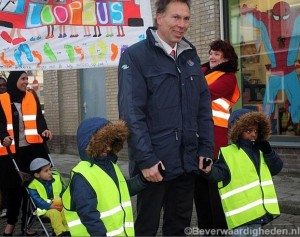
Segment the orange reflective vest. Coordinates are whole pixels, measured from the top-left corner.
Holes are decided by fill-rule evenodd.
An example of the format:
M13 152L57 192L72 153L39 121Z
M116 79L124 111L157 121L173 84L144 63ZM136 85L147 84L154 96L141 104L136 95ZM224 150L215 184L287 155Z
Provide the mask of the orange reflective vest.
M6 117L7 124L6 125L7 131L11 137L14 138L13 125L12 117L12 113L11 106L10 97L8 93L3 93L1 94L0 95L0 102ZM6 147L3 146L1 140L0 147L0 156L9 154L7 152L7 151ZM15 153L15 140L13 139L10 148L12 153Z
M22 101L21 106L22 113L24 126L24 132L26 141L30 144L43 143L43 141L42 137L38 134L37 127L37 123L36 119L37 115L37 103L32 93L28 92L26 92L25 96ZM2 93L0 97L1 104L5 114L7 122L7 130L9 134L13 137L13 131L12 116L11 103L10 98L8 93ZM1 147L0 151L0 155L7 155L7 153L6 148ZM12 153L15 153L15 147L11 145L11 149ZM11 134L10 132L11 129ZM13 142L14 144L14 139Z
M228 128L228 121L230 114L230 110L235 103L236 103L240 96L240 92L237 84L231 99L229 100L225 98L219 98L212 101L212 110L214 125L216 126ZM206 80L207 80L208 86L212 84L224 74L225 74L225 72L219 71L215 71L205 76Z

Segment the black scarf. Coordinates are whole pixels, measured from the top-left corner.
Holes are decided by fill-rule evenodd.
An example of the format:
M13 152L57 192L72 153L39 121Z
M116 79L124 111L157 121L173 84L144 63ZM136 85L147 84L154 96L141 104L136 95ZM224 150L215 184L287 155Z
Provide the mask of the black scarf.
M22 74L27 72L23 71L11 71L7 79L7 91L9 94L12 102L16 102L20 103L24 97L26 93L21 91L17 88L17 82Z
M206 67L207 69L204 74L206 75L213 72L214 71L221 71L227 73L234 73L237 71L231 66L230 62L226 61L227 62L224 62L218 65L213 68L210 68L209 62L203 64L202 67Z

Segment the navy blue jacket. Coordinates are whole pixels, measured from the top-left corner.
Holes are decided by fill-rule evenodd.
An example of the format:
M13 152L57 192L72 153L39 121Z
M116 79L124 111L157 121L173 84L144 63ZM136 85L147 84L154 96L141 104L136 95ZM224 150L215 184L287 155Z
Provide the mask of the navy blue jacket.
M133 175L143 169L152 167L161 160L166 168L166 175L164 180L170 180L180 175L184 172L198 172L198 156L212 157L213 151L213 126L210 95L206 81L201 70L201 63L194 46L185 39L177 44L177 57L176 61L164 50L155 32L155 28L150 27L147 31L147 38L129 47L121 56L118 73L119 83L119 92L118 97L120 118L126 121L130 129L130 136L128 141L131 173Z

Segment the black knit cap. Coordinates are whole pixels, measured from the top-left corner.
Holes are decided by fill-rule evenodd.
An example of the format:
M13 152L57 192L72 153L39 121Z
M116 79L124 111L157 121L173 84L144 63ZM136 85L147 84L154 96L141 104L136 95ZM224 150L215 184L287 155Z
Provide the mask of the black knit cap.
M26 92L20 91L17 87L17 82L20 77L23 73L27 73L24 71L11 71L7 79L7 91L10 95L11 101L14 102L21 102L23 98L24 97Z

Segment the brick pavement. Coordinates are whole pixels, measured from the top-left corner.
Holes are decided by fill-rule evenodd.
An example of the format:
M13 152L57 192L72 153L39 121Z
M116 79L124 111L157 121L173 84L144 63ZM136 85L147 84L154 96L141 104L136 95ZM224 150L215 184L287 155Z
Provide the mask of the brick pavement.
M281 210L282 213L280 217L275 220L264 227L265 232L262 236L300 236L300 203L299 199L300 193L300 175L296 177L290 175L286 173L283 173L274 177L274 181L278 197ZM79 157L74 155L62 154L51 154L52 161L56 167L66 179L69 177L69 173L72 167L74 167L79 162ZM127 161L119 161L119 164L126 177L128 177L128 166ZM195 213L193 213L191 227L194 228L194 233L198 233L197 230L196 218ZM1 229L0 231L4 231L3 230L5 223L5 218L0 220ZM32 228L39 230L41 229L38 223ZM20 234L19 229L18 225L16 228L16 234ZM160 229L157 235L161 235L161 227ZM133 203L135 203L135 197L132 198Z

